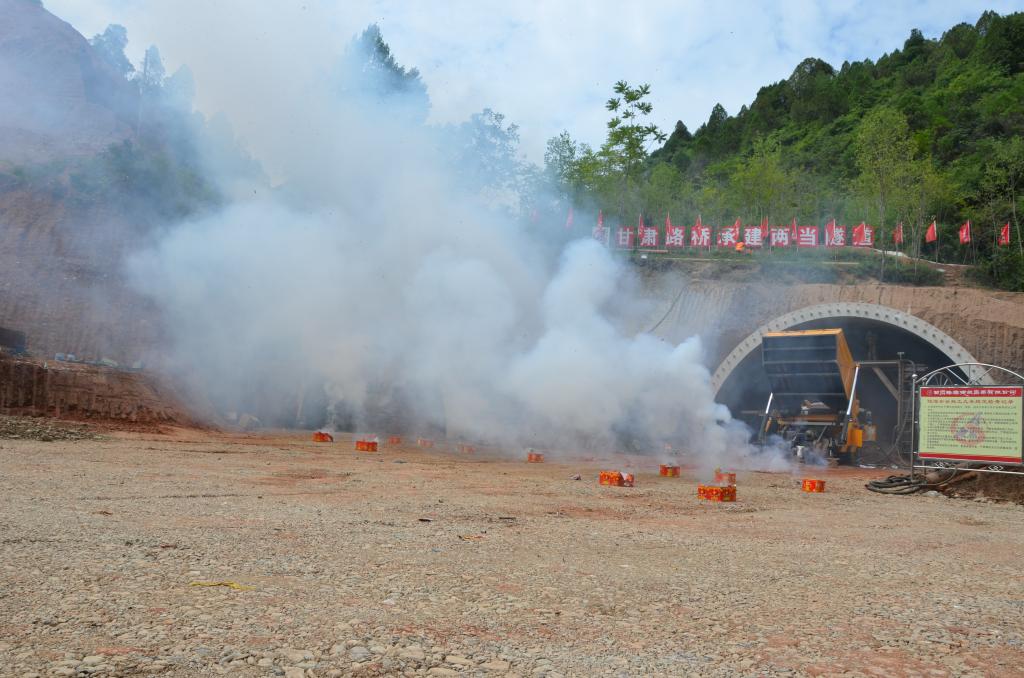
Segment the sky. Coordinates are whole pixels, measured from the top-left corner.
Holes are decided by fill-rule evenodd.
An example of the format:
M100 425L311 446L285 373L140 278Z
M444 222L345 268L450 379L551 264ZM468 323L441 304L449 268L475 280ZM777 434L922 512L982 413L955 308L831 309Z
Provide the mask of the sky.
M459 122L489 106L520 126L522 152L533 161L541 161L546 140L564 130L595 146L602 142L609 113L603 108L616 80L651 84L654 122L668 133L680 119L694 132L720 102L731 115L752 100L761 86L786 78L804 57L819 57L833 64L872 58L901 47L913 27L934 38L958 22L974 22L986 8L1003 13L1024 10L1024 0L787 0L765 1L609 0L564 1L542 0L409 1L350 0L344 3L309 0L45 0L45 6L89 38L110 23L120 23L129 30L129 57L137 64L148 44L158 45L169 73L187 63L197 79L197 107L206 114L225 112L243 139L257 140L261 133L254 106L273 110L281 96L301 96L303 86L314 86L356 33L376 21L400 64L419 68L432 102L431 121L439 123ZM250 141L251 150L259 156L258 141Z

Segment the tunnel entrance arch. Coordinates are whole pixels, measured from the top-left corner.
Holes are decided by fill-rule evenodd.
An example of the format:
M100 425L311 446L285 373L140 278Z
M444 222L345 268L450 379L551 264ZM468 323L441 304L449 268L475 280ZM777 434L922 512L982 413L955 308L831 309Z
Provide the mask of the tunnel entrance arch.
M958 364L978 362L962 345L937 327L908 313L877 304L840 302L810 306L778 317L761 326L741 341L724 359L713 374L712 385L718 401L728 406L734 416L756 428L771 391L762 367L761 347L763 335L768 332L808 329L839 328L844 330L854 361L902 361L906 367L902 373L908 380L915 369L920 374L930 370ZM863 407L874 413L884 445L895 442L899 434L902 414L895 394L901 387L896 378L897 372L876 368L863 381L857 391Z

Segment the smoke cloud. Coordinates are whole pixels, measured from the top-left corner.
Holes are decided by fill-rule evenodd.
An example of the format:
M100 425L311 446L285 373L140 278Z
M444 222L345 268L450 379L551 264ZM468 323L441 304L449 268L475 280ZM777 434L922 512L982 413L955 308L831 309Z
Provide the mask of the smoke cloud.
M151 248L130 260L129 273L136 288L159 304L171 348L165 366L185 375L219 410L273 412L270 423L339 426L363 430L437 431L451 438L602 453L619 450L659 453L665 444L694 453L709 465L735 464L749 452L748 431L714 401L699 337L673 346L651 335L624 332L622 318L640 304L630 272L602 246L590 240L566 241L559 226L529 225L507 207L516 201L508 192L503 163L467 162L467 152L487 153L455 128L432 127L413 120L422 97L366 87L359 69L341 68L341 87L313 87L267 111L287 121L279 138L254 145L279 151L265 160L280 180L274 188L259 183L241 192L223 209L174 226Z

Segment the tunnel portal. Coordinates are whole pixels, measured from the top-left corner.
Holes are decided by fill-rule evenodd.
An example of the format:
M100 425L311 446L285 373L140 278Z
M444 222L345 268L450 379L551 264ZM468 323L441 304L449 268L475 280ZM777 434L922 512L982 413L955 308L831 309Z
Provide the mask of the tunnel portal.
M864 364L857 390L861 408L871 412L879 433L879 444L886 447L897 441L902 431L900 424L904 419L912 375L959 363L977 362L960 344L939 329L915 316L882 305L859 303L832 303L808 307L776 318L749 335L725 358L713 375L712 384L718 401L728 406L733 415L757 429L771 391L762 366L761 340L765 332L790 330L838 328L843 330L854 360ZM898 394L904 394L902 405Z

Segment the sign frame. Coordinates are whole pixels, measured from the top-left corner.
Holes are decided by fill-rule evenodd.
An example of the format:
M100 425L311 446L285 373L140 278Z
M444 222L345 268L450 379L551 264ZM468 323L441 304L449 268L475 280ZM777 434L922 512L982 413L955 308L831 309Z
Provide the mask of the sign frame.
M962 363L937 369L922 376L913 375L914 388L911 472L922 469L967 470L983 472L1024 475L1024 376L1006 368L982 363ZM989 454L970 454L971 447L983 444L986 434L981 426L986 409L990 414L1003 415L1000 433L1009 438L1010 452L1017 452L1016 456L1002 452ZM971 420L964 419L966 411L955 417L953 410L959 406L977 414ZM941 427L928 426L932 416L944 422ZM943 412L941 398L950 398L950 405ZM1007 423L1005 416L1016 418ZM947 427L950 435L944 438Z

